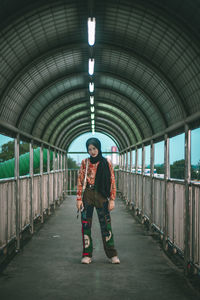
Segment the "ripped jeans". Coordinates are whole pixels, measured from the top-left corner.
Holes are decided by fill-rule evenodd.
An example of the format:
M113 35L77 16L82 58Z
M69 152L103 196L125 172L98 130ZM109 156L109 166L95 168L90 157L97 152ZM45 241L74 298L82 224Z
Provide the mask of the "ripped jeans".
M114 242L113 235L111 227L111 220L110 213L108 209L108 200L104 198L101 194L94 190L87 188L86 189L83 196L83 201L84 209L81 214L82 230L83 248L83 252L82 256L92 257L93 247L92 239L91 235L92 219L94 208L95 206L97 213L101 229L101 233L105 252L108 258L115 256L117 256L117 252L114 246Z

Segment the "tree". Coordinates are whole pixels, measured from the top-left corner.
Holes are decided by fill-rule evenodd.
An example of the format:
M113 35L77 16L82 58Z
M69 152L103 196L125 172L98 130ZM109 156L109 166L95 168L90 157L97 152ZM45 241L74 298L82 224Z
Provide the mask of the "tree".
M69 169L78 169L79 167L76 162L75 160L70 157L69 156L67 160L68 168Z
M164 166L165 165L161 164L159 165L155 165L155 167L157 174L164 174L165 173Z
M171 178L184 179L185 177L185 161L183 158L182 160L176 161L172 164L174 165L170 165L170 176Z
M2 145L1 149L0 158L0 162L3 162L8 160L14 158L14 141L10 141L7 143Z

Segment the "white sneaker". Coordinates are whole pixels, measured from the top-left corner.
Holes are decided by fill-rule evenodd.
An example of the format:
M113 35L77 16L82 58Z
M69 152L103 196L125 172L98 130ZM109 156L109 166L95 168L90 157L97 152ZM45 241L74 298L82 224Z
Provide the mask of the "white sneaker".
M81 261L82 264L90 264L92 260L90 259L92 258L86 256L82 258Z
M111 263L114 264L120 264L120 261L118 257L116 256L115 256L111 258Z

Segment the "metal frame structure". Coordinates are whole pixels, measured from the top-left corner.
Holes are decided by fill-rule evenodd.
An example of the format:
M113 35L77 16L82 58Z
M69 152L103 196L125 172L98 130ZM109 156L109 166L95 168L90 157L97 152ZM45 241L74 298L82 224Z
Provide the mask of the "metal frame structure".
M1 222L0 231L0 250L8 247L9 243L14 240L16 245L16 251L20 250L21 246L20 241L21 243L22 232L28 227L32 235L34 231L34 220L39 218L41 223L43 223L45 214L50 215L52 206L55 208L64 198L65 191L67 190L67 178L66 151L57 148L52 145L41 143L33 137L27 136L27 134L22 132L16 133L15 142L15 165L14 178L0 180L0 218ZM19 160L20 138L29 140L29 155L30 159L29 166L29 175L20 177L19 172ZM33 146L34 142L40 145L40 173L35 175L33 173ZM46 145L47 149L47 172L44 174L43 167L43 150ZM53 171L50 170L50 150L53 150ZM56 164L56 153L57 155L57 167Z
M163 180L154 176L154 144L156 140L152 139L148 141L144 141L130 148L125 150L120 153L120 162L124 161L126 155L126 163L120 164L120 191L127 204L131 206L141 218L143 223L147 219L150 225L159 231L163 240L163 248L167 251L169 244L174 248L174 252L178 251L184 258L184 268L186 275L193 266L195 270L200 270L200 232L199 228L200 220L200 187L198 183L191 181L191 125L186 123L184 128L185 138L185 180L176 180L170 178L169 152L169 134L172 133L167 131L164 135L156 138L164 141L164 161L165 171ZM151 172L150 177L144 174L145 163L144 159L145 155L145 146L151 145ZM133 173L127 166L127 157L129 154L131 162L132 150L135 150L135 172ZM138 148L142 147L142 172L138 175Z

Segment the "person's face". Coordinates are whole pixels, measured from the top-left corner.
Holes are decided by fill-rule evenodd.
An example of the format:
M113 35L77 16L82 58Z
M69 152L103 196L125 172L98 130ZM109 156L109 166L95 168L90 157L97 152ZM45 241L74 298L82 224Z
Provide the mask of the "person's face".
M90 146L89 144L88 151L89 155L93 157L96 157L98 154L98 150L95 146L91 144Z

